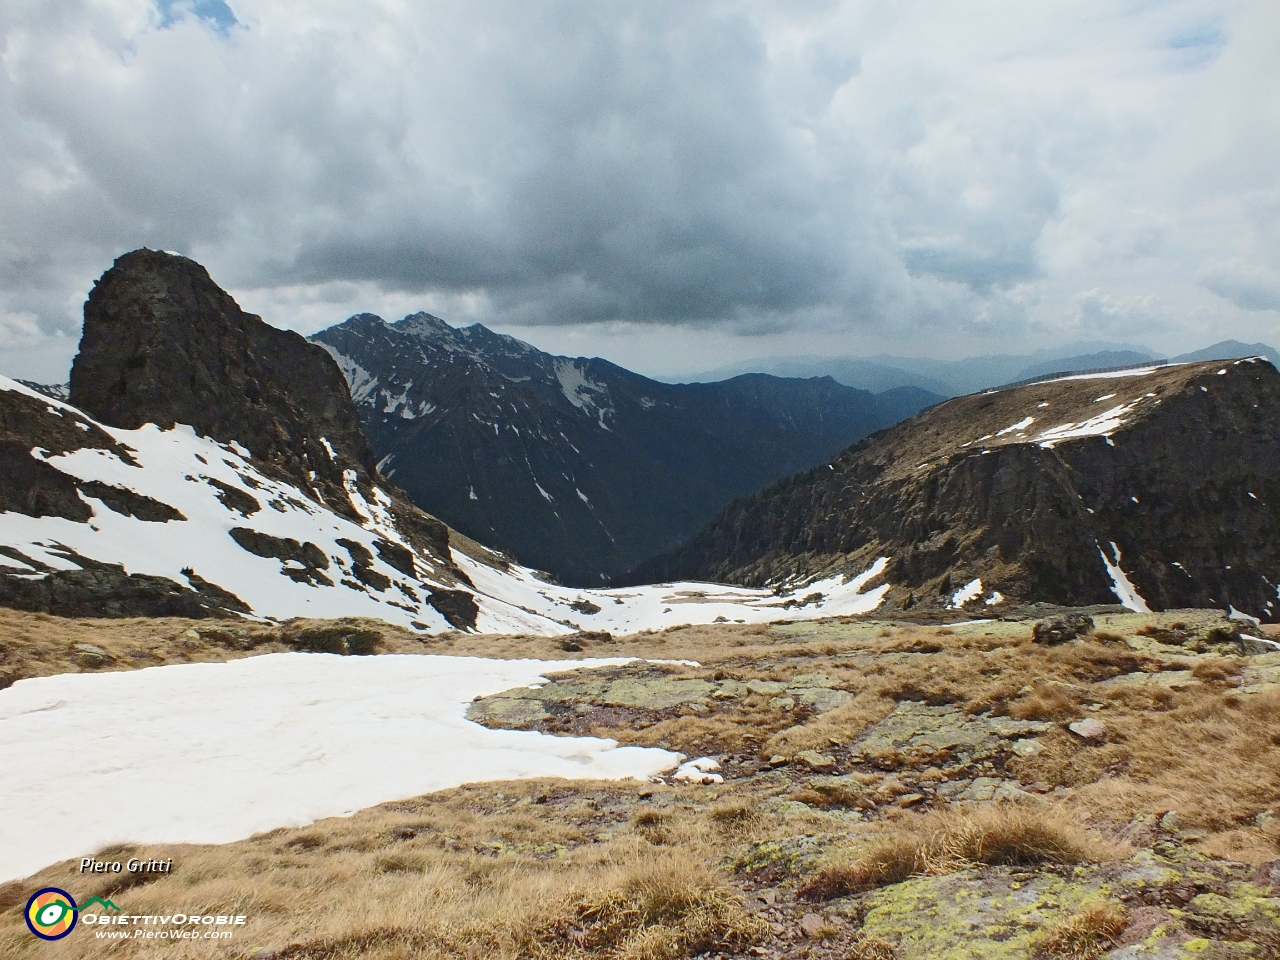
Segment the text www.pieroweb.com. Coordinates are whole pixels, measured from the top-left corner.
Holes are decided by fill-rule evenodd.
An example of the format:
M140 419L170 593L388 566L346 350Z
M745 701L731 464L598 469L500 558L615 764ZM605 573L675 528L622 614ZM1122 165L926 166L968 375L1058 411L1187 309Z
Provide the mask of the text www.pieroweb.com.
M82 917L84 924L96 926L95 935L97 939L210 940L233 939L235 927L245 924L248 917L241 915L125 915L87 914Z

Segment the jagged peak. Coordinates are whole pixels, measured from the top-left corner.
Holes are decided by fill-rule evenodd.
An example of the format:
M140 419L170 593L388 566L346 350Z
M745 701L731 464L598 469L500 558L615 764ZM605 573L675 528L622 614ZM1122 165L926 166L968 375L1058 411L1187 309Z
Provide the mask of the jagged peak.
M430 337L442 334L452 337L456 336L458 331L442 319L424 311L420 311L409 315L389 326L402 333L423 337Z
M463 328L459 328L458 332L469 341L475 340L487 344L499 344L509 350L523 354L532 353L544 353L537 348L528 343L506 334L496 333L478 322Z
M392 326L379 315L367 312L363 312L353 315L338 326L356 329L372 327L381 327Z

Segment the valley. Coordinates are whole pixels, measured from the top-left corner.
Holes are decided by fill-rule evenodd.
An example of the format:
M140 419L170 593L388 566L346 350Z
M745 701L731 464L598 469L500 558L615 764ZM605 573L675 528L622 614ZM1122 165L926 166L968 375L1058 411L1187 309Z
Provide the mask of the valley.
M0 377L0 840L0 956L377 959L926 960L987 956L1050 960L1269 960L1280 955L1280 626L1276 622L1279 374L1260 356L1091 373L954 398L910 417L831 382L743 377L712 389L671 388L595 361L550 356L477 326L457 330L423 313L391 325L366 315L326 332L323 347L247 314L193 259L143 249L123 256L94 286L68 393ZM703 426L706 461L742 482L744 461L761 461L751 483L701 502L710 522L655 557L634 545L567 586L425 511L397 464L376 436L393 419L471 452L441 483L520 517L514 484L528 503L602 505L592 470L648 431L657 463ZM356 359L360 339L442 372L432 394L403 370ZM671 472L619 494L637 503L682 502ZM44 912L68 934L53 945L31 934ZM167 863L171 870L80 870L84 863ZM485 465L523 460L487 488Z
M571 586L601 587L651 555L683 542L732 499L817 463L872 432L901 421L943 398L920 388L904 387L875 394L843 386L830 378L790 379L755 374L707 384L669 384L645 378L601 359L553 356L478 325L458 329L429 314L417 313L391 324L373 315L357 315L310 338L332 354L345 377L383 474L403 488L418 506L465 534Z

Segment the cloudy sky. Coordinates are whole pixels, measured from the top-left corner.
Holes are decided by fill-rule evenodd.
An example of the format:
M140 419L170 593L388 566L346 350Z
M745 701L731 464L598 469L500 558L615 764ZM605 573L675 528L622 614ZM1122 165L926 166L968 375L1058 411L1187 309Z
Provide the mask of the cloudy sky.
M1276 342L1280 328L1280 8L1274 0L918 0L736 0L176 0L6 0L0 7L0 373L46 380L65 379L87 290L116 255L143 245L196 257L243 305L274 324L310 333L364 310L393 319L423 308L459 325L479 321L557 352L603 356L651 375L677 375L759 355L891 353L954 357L1094 340L1139 343L1169 355L1227 338Z

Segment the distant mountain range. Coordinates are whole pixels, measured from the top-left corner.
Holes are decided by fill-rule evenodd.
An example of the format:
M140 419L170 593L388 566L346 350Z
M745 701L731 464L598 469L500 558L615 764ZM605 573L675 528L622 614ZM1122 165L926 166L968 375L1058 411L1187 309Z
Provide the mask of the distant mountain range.
M433 462L446 490L511 528L550 514L560 525L532 527L534 547L568 555L575 529L607 529L602 504L638 528L689 518L737 485L746 489L848 430L898 418L928 397L911 391L872 396L823 378L796 382L756 374L717 384L663 385L599 361L550 356L478 326L459 330L424 314L393 324L363 315L325 333L325 349L243 312L198 263L183 257L141 249L118 259L91 292L68 398L0 377L0 605L67 616L376 617L420 629L556 634L582 629L628 632L685 623L773 621L869 612L992 615L1025 602L1232 609L1273 623L1280 618L1280 417L1280 373L1264 359L1209 362L1063 378L948 400L724 507L697 532L600 590L555 585L423 513L388 477L404 457L429 481ZM363 420L405 446L383 454L365 436ZM610 563L628 556L614 543Z
M754 373L715 383L680 385L650 380L604 360L554 356L477 324L460 329L420 312L391 324L372 314L357 315L310 338L330 352L345 375L382 473L396 482L422 508L458 530L573 585L595 586L687 538L729 501L820 462L864 436L908 417L943 398L919 387L903 386L876 394L842 385L828 376L795 380Z
M853 446L827 464L783 480L726 508L689 542L636 568L623 582L696 579L793 589L797 602L816 602L802 579L878 573L866 586L886 586L885 610L967 608L996 611L1009 599L1083 605L1120 601L1132 608L1231 607L1272 623L1280 618L1280 372L1263 359L1197 362L1144 370L1079 376L951 399L902 424Z
M877 392L910 385L952 398L1050 373L1115 367L1165 358L1171 362L1192 362L1262 356L1280 365L1280 351L1265 344L1225 340L1200 350L1172 357L1162 357L1142 346L1088 342L1020 355L987 355L951 361L891 356L847 357L800 356L757 359L724 366L687 378L694 381L715 381L749 372L763 372L790 377L829 376L846 385Z

